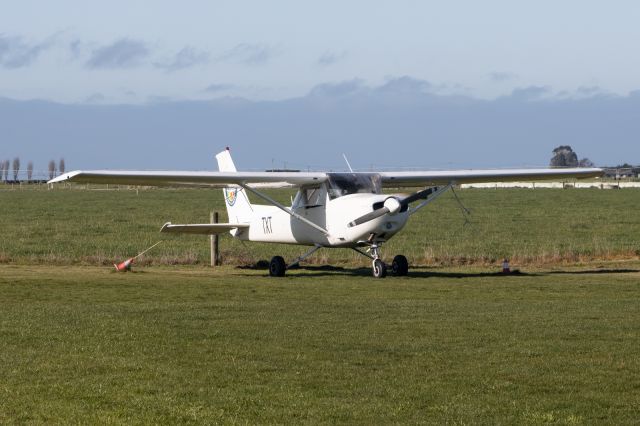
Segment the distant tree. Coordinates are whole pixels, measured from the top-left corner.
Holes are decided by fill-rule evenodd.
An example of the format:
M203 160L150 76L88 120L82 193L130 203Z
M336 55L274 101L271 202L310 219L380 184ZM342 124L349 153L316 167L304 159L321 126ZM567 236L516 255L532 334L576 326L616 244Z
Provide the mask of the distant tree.
M64 158L61 158L59 162L59 166L58 169L60 174L63 174L65 171L65 162Z
M0 161L0 180L1 182L3 175L4 177L4 161Z
M592 161L587 158L584 158L580 160L578 164L578 167L588 168L595 167L595 165Z
M570 146L566 145L567 146L559 146L553 150L553 156L549 164L553 167L577 167L579 163L577 155Z
M31 161L29 161L27 165L27 178L28 182L31 182L33 175L33 167L34 169L33 162Z
M8 177L10 162L9 160L5 160L3 163L3 177L5 181L8 181Z
M50 160L49 165L48 163L49 179L53 179L55 177L56 173L56 165L54 160Z
M18 176L20 168L20 161L19 157L15 157L12 163L13 171L13 179L14 181L18 181Z

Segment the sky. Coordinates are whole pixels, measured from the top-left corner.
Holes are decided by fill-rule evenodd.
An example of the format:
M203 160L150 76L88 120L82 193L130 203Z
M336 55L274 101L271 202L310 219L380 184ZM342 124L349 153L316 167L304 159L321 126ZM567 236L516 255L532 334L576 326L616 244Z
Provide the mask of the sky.
M566 143L598 164L619 161L640 163L640 155L635 147L640 58L636 51L640 33L640 3L636 1L472 1L322 2L172 1L48 2L25 0L4 5L0 19L0 95L6 139L0 139L0 157L27 156L42 165L51 157L67 156L72 167L208 168L202 159L227 145L237 146L250 169L278 163L306 164L312 152L318 167L338 167L332 158L341 158L342 151L351 151L361 165L428 167L500 167L523 164L546 165L554 143ZM104 150L130 146L133 133L144 152L154 152L153 160L132 149L125 160L103 154ZM182 120L172 124L194 139L171 139L157 131L160 122ZM563 119L552 127L535 128L536 141L530 139L533 123L546 123L555 116ZM391 146L410 156L381 156ZM65 121L52 128L48 119L60 113ZM120 128L108 142L104 137L105 129ZM123 119L134 108L139 124ZM520 153L503 150L506 145L522 147ZM182 146L184 150L165 156L172 146ZM210 126L224 116L224 126ZM276 116L269 124L261 120L268 115ZM515 127L502 133L495 127ZM193 140L209 140L209 147Z

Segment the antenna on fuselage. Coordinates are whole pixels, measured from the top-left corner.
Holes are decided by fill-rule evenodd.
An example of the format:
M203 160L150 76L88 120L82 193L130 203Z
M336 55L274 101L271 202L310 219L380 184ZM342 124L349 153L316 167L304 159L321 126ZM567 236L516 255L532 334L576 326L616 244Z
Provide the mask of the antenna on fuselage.
M342 154L345 161L346 162L349 169L352 174L354 172L346 156L346 154L342 153L344 154Z

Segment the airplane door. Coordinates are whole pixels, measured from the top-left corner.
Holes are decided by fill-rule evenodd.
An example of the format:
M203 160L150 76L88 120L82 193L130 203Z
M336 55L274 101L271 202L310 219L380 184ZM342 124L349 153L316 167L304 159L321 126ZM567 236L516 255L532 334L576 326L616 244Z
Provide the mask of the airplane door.
M327 194L326 189L323 185L316 187L304 187L299 190L293 204L293 210L306 219L322 227L326 227L326 200ZM324 235L299 221L293 221L294 233L301 235L308 235L312 242L320 243ZM319 234L314 237L310 236L315 234Z

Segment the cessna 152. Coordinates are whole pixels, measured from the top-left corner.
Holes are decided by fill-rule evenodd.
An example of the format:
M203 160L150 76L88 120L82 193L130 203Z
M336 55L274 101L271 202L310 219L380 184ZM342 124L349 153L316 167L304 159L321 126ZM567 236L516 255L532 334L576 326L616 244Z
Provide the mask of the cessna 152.
M506 181L525 181L598 177L603 173L597 168L478 170L395 172L364 173L360 172L340 173L310 172L237 172L228 148L216 156L220 172L90 171L73 171L54 178L49 183L67 182L159 186L199 186L223 188L230 223L212 224L174 224L167 222L160 232L202 234L216 234L226 232L241 240L305 245L313 248L287 265L281 255L271 258L269 270L271 276L284 276L286 269L297 264L321 248L350 248L371 259L373 276L379 278L387 276L387 266L381 258L380 247L406 226L410 216L437 198L454 185L468 183ZM260 189L267 187L294 187L299 189L291 206L282 205ZM391 272L396 275L407 275L409 266L406 257L398 254L391 263ZM382 188L422 188L410 195L384 194ZM266 201L269 205L254 205L249 200L249 193Z

